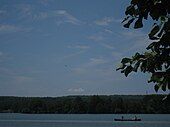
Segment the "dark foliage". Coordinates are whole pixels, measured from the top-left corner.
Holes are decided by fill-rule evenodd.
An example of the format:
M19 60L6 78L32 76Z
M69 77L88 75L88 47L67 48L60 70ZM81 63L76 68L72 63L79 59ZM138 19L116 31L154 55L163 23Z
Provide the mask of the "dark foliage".
M75 96L59 97L55 98L47 97L42 98L38 97L0 97L0 112L4 112L23 113L32 113L36 114L43 113L49 113L68 114L87 114L85 113L94 114L102 114L123 113L170 113L170 100L166 99L163 102L164 95L125 95L103 96L99 96L95 95L93 96Z
M151 17L154 22L153 27L148 35L150 40L154 41L145 49L149 50L143 54L137 53L131 58L123 58L121 62L122 65L116 70L121 70L121 73L124 73L126 77L128 74L132 72L136 72L140 69L141 72L147 72L151 74L151 79L150 77L149 83L151 82L155 83L155 91L157 92L160 87L163 91L166 91L166 89L170 89L170 4L169 0L131 0L131 4L126 9L125 13L127 17L121 22L124 23L124 28L128 28L133 24L135 29L142 28L143 26L143 20L147 20L149 16L150 17Z

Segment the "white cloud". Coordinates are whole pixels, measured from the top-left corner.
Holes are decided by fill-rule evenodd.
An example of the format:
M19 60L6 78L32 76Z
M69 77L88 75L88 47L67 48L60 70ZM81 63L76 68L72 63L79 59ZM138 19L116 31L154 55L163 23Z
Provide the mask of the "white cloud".
M45 6L47 6L51 4L53 4L51 3L55 0L41 0L37 2L39 2L39 3Z
M63 9L61 14L61 9L60 11L56 11L56 15L58 13L62 18L63 16L63 21L66 22L71 23L75 25L80 25L81 23L82 22L75 17L68 13L68 12L64 10ZM59 12L60 12L60 13L59 14Z
M21 31L22 30L18 27L13 25L4 24L1 24L0 27L0 33L8 33Z
M75 48L80 49L89 49L90 47L86 45L76 45Z
M20 71L10 68L0 67L0 72L1 70L0 77L3 77L4 79L4 77L8 79L7 82L10 82L15 84L16 82L16 84L20 83L18 84L26 83L30 82L34 80L34 78L26 75L23 75Z
M39 20L47 19L52 18L56 21L57 25L60 25L64 23L68 23L76 25L79 25L83 23L78 19L65 10L54 10L52 11L44 12L40 12L32 17L34 17L34 19Z
M32 12L33 6L32 6L28 4L25 4L20 6L22 10L22 13L26 16L32 15Z
M90 84L92 82L85 80L79 80L75 82L77 83L75 84L83 85Z
M78 74L86 74L88 70L89 69L87 69L83 67L75 67L77 68L73 68L72 71L73 73Z
M54 10L44 11L37 9L37 7L35 5L31 4L17 4L13 6L19 11L19 13L18 15L20 19L26 19L23 21L28 21L41 20L50 19L54 20L54 23L55 21L57 25L60 25L64 23L69 23L75 25L79 25L83 23L77 18L68 12L69 11L63 10ZM49 2L53 2L52 1L42 0L40 3L46 6Z
M27 21L29 21L33 19L35 14L34 12L33 14L35 7L36 6L29 4L14 4L13 6L14 8L12 9L16 9L14 10L18 11L18 17L17 18L21 20L23 20L23 19Z
M98 32L100 33L97 33L88 37L88 39L92 40L93 41L98 42L98 44L105 48L110 49L114 49L114 46L111 45L107 43L108 39L109 38L105 37L103 32Z
M66 46L68 47L66 48L77 49L79 50L75 50L75 51L68 54L66 54L57 59L57 63L59 63L63 61L71 58L74 57L78 56L86 52L87 52L90 47L91 46L85 45L68 45L70 46Z
M116 19L112 17L105 17L105 18L98 20L97 19L94 23L97 25L102 26L106 26L113 22L121 23L120 22L122 21L120 19Z
M70 58L75 57L81 54L86 52L86 50L80 50L80 51L68 54L62 56L55 61L58 63L59 63Z
M32 28L28 28L14 25L4 24L0 24L0 34L9 33L22 32L29 32L33 29Z
M76 52L63 56L64 59L70 58L81 54L85 52L83 49L82 51Z
M54 17L52 15L48 15L50 14L46 12L39 12L39 13L34 15L33 18L33 20L42 20L46 19L50 17Z
M113 31L109 29L104 29L105 32L111 34L113 34Z
M108 44L103 42L100 42L100 44L104 47L108 49L112 49L110 50L115 49L114 46Z
M95 69L97 66L105 64L109 62L109 61L103 58L90 58L89 61L83 64L78 66L78 67L72 69L72 73L73 72L77 74L86 74L86 73L91 71Z
M116 68L112 65L106 64L108 65L106 65L99 67L88 67L84 68L81 66L77 68L73 71L72 75L74 75L80 79L82 80L78 82L76 82L80 85L89 85L87 86L94 85L101 85L105 84L106 85L110 84L114 85L114 82L117 81L130 80L128 79L132 77L126 77L122 74L120 72L116 72Z
M149 39L146 33L141 32L143 31L137 30L128 30L126 31L121 31L123 32L119 34L122 36L123 36L124 43L126 50L121 50L125 53L131 51L144 51L149 43L153 41L149 40ZM125 43L128 42L127 44Z
M124 31L123 31L119 34L122 34L120 35L127 39L129 39L141 37L145 37L147 35L142 32L138 30L126 30Z
M93 66L101 64L107 63L108 61L102 58L90 58L90 62L86 65L89 66Z
M83 50L91 48L90 47L86 45L77 45L73 46L68 46L68 48L73 48Z
M113 59L115 60L119 60L123 57L123 53L117 52L113 51L115 52L112 52Z
M88 37L90 40L97 41L103 41L104 39L104 37L100 35L99 35L95 34L97 35L92 35Z
M68 92L79 93L85 92L84 91L84 89L82 88L72 88L68 89Z
M152 43L152 41L145 37L139 37L138 39L134 40L133 41L133 45L126 51L131 51L136 50L141 51L142 50L143 52L150 43L151 41Z

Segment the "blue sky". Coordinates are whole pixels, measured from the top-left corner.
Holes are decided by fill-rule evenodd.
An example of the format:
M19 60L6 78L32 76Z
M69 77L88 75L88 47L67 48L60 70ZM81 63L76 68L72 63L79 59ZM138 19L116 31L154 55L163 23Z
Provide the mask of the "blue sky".
M119 64L122 57L133 55L136 51L143 52L148 43L147 34L151 26L150 22L145 25L144 29L134 30L133 28L127 29L123 28L121 22L125 15L124 14L125 7L129 4L129 0L46 0L0 0L0 95L27 96L56 96L75 95L108 94L137 94L154 93L153 84L146 84L149 77L149 74L131 74L128 78L119 72L116 72L116 68Z

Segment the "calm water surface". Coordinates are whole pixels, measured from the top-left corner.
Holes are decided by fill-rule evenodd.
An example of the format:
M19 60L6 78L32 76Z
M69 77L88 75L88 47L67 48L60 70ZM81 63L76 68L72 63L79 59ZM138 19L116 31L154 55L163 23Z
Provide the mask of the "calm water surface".
M84 114L79 115L73 114L6 114L0 113L0 127L170 127L170 114L155 114L143 114L135 115L142 119L142 121L134 122L135 121L129 122L116 122L112 120L115 118L121 118L122 115L118 114L102 114L98 115ZM133 115L123 115L125 119L126 118L131 118L135 116Z

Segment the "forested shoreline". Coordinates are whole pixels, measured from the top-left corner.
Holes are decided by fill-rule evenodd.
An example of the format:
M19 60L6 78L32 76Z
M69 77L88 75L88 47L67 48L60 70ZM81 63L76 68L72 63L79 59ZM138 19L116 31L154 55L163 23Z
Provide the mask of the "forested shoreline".
M94 95L92 96L75 96L53 97L20 97L4 96L0 96L0 112L3 113L23 113L38 114L43 113L48 114L52 113L61 114L112 114L114 113L119 114L123 113L124 114L128 113L141 114L169 114L170 112L170 103L169 99L162 100L166 96L164 95L112 95L108 96L104 95Z

